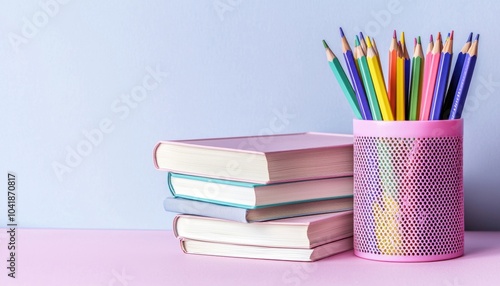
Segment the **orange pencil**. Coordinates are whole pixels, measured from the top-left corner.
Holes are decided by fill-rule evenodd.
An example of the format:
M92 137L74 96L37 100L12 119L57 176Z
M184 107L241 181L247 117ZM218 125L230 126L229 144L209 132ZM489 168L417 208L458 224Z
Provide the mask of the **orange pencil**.
M396 70L397 68L396 77L396 105L395 120L405 120L405 92L406 88L405 83L404 52L401 42L399 42L397 48L397 65Z
M397 83L396 79L397 75L397 69L398 45L397 41L396 30L394 31L389 50L389 69L388 67L389 74L387 86L388 86L388 96L391 109L393 114L397 114L396 109L397 87Z

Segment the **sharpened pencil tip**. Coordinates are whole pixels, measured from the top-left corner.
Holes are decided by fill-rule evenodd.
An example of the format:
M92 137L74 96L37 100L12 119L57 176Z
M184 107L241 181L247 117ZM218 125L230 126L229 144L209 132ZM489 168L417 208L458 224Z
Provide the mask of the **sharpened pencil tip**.
M360 32L360 39L363 40L364 40L364 36L362 32Z
M367 48L371 48L372 46L372 45L371 41L369 37L366 37L365 41L366 39L366 44Z
M421 44L421 38L419 35L418 38L417 43L420 44Z
M355 45L356 47L360 45L360 42L358 37L356 34L355 39Z
M438 31L437 40L438 41L442 40L441 35L440 31L439 33Z
M340 26L339 28L340 32L340 36L343 37L345 36L342 28Z
M397 34L395 29L393 32L393 38L396 39L397 38Z
M470 42L472 39L473 34L472 31L469 35L469 36L466 42Z
M325 49L329 49L329 47L325 40L322 41Z
M479 40L479 36L481 35L477 34L475 38L475 41L478 41Z
M433 42L434 40L433 41L433 36L431 33L429 42Z
M453 29L450 34L450 40L453 40L454 33Z

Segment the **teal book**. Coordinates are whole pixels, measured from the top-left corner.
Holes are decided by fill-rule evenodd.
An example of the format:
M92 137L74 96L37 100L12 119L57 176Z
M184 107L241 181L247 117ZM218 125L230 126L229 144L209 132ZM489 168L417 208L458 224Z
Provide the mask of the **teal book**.
M335 199L344 198L352 198L353 194L353 176L309 180L270 184L260 184L210 178L169 172L167 176L168 186L171 192L174 197L200 201L241 208L248 209L264 208L295 203L301 203Z

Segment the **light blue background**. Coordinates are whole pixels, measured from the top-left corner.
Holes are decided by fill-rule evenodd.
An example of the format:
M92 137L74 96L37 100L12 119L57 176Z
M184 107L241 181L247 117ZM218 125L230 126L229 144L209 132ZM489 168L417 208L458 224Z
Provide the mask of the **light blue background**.
M0 225L6 225L6 179L8 171L16 172L18 181L17 217L20 227L141 229L170 229L172 216L162 210L162 201L166 197L165 174L153 168L152 148L158 140L312 131L351 133L353 116L327 64L321 40L326 39L336 54L341 55L338 27L342 26L350 41L359 30L376 39L384 68L387 64L387 51L393 28L406 33L409 50L413 52L412 38L420 34L426 40L431 33L455 31L455 53L461 48L469 32L481 33L479 56L465 111L465 182L466 228L473 230L500 230L499 185L498 116L500 81L498 70L498 21L499 2L447 1L421 1L393 0L354 2L350 1L244 1L238 0L180 1L66 1L50 6L50 16L40 4L54 1L0 1L0 88L1 160ZM72 167L58 177L52 165L64 164L69 152L78 148L88 152L80 161L72 157ZM95 136L93 146L84 133L94 134L105 123L103 137ZM126 106L126 95L146 93ZM273 130L270 122L277 119L281 124ZM157 81L150 77L151 70L156 70Z

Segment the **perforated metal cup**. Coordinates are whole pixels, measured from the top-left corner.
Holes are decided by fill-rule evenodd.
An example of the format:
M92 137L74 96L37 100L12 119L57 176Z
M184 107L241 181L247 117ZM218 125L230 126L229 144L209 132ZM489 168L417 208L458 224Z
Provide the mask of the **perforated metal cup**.
M404 262L433 261L453 258L463 255L464 249L463 149L463 119L455 120L421 121L388 121L354 120L353 124L354 142L354 254L360 257L375 260Z

